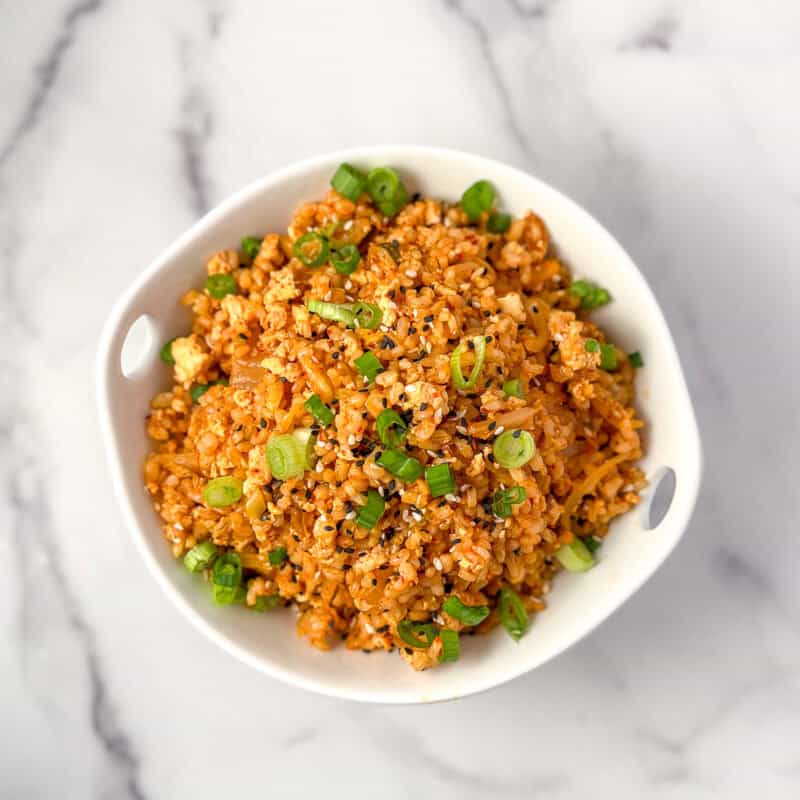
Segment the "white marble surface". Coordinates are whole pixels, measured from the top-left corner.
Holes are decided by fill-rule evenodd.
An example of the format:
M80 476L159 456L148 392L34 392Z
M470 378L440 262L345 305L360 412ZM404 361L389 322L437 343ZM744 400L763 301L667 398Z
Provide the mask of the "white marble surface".
M788 0L520 0L512 2L326 2L3 0L0 30L0 376L0 467L0 720L0 795L4 798L219 798L255 789L264 797L615 798L796 798L800 793L800 533L797 514L798 378L796 362L800 235L800 3ZM676 335L700 418L708 468L695 520L675 555L631 602L585 641L536 672L482 696L433 707L382 708L328 700L282 686L233 661L188 627L162 596L132 548L109 490L94 412L93 357L101 326L114 299L150 259L205 210L254 177L301 157L350 145L382 142L432 143L472 150L524 167L567 191L617 233L651 281Z

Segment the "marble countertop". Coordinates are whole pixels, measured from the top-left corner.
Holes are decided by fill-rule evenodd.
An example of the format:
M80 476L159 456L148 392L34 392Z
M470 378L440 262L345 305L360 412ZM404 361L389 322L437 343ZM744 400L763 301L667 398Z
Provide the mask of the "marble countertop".
M4 4L0 112L0 381L0 521L0 704L6 737L0 752L0 796L11 798L218 798L257 789L268 797L495 798L796 798L800 792L800 602L797 495L798 379L796 361L800 234L800 49L800 5L793 0L515 0L491 2L312 2L45 0ZM94 409L93 363L99 332L113 301L151 259L205 210L255 177L304 156L348 146L386 142L442 144L505 160L550 181L590 209L625 244L652 284L674 332L697 407L706 455L705 480L695 518L677 552L635 598L583 642L534 673L481 696L430 707L369 707L317 697L279 684L232 660L186 625L155 585L133 548L110 492Z

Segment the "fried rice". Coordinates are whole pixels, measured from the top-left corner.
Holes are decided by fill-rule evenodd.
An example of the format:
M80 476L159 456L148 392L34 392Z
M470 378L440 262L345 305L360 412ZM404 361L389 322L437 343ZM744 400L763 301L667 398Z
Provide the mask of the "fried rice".
M171 342L172 386L153 398L146 429L154 444L144 466L145 483L175 557L183 557L203 542L214 542L213 552L238 554L241 605L251 608L295 606L298 632L323 651L342 641L349 649L396 651L417 670L435 666L444 654L440 630L483 634L503 622L498 598L504 588L519 597L529 617L542 610L563 548L579 541L597 548L613 519L636 504L645 479L636 464L642 453L639 419L634 408L634 367L625 353L614 347L615 369L601 368L606 339L571 288L571 273L552 248L544 221L530 210L498 234L487 229L488 211L471 221L460 204L414 197L392 218L380 212L366 191L354 202L332 190L321 200L300 206L285 233L269 233L248 250L217 251L205 265L209 276L230 276L234 290L217 300L208 289L187 291L181 302L192 313L189 332ZM424 467L449 463L454 486L446 495L434 497L425 476L406 483L376 463L386 448L376 430L376 419L386 409L396 410L408 426L403 450ZM313 457L302 474L278 481L272 473L266 451L273 436L310 429ZM297 255L296 241L314 231L337 246L356 245L362 261L351 275L340 274L328 264L310 270ZM321 317L308 309L310 299L344 306L360 301L380 308L381 326L371 329ZM501 467L493 450L498 436L509 429L531 433L536 451L523 466ZM485 356L476 385L460 390L453 384L452 351L462 345L465 374L475 365L474 337L484 337ZM222 507L208 503L207 486L221 476L233 476L242 490L234 502ZM381 495L386 508L372 528L358 523L370 489ZM453 596L465 607L486 609L479 624L468 624L442 607ZM366 351L375 355L383 370L369 382L353 364ZM493 500L512 486L523 490L507 515L498 515ZM324 426L306 408L312 394L333 411L333 422ZM410 623L433 626L434 634L410 644ZM213 584L211 564L201 572Z

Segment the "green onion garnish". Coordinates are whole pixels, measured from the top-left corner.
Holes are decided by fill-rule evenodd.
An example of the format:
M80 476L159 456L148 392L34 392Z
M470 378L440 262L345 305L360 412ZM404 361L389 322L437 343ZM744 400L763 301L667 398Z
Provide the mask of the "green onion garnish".
M571 572L584 572L591 568L595 562L591 553L584 542L575 537L572 542L561 546L555 553L557 559L565 569Z
M324 426L330 425L334 421L335 415L333 411L326 405L322 401L315 393L304 403L304 408L308 411Z
M405 482L410 483L418 479L423 474L423 465L416 459L407 455L402 450L394 449L387 449L375 462L392 474Z
M213 542L209 539L199 543L189 550L185 555L183 561L186 568L191 572L199 572L208 568L213 562L217 554L217 548Z
M269 551L268 558L270 565L275 566L279 566L283 564L287 557L286 547L280 546Z
M330 252L330 260L336 272L343 275L350 275L356 270L361 259L359 251L356 245L352 244L346 244Z
M592 555L600 548L602 544L602 540L595 538L591 536L587 536L582 538L581 540L588 550Z
M371 303L360 302L356 302L352 307L356 322L359 327L369 330L377 329L380 325L382 320L383 314L379 306Z
M493 446L493 452L498 465L510 469L521 467L533 458L536 452L536 447L533 437L528 431L516 429L505 431L495 438Z
M588 352L595 353L600 352L600 343L596 340L592 338L588 338L585 343L585 350Z
M241 558L236 552L224 552L215 561L213 569L213 584L226 587L235 587L241 585L242 573Z
M409 646L416 649L427 649L434 641L437 634L436 628L432 623L414 622L404 618L397 626L397 632L399 637ZM419 638L420 635L425 638Z
M438 658L441 663L458 661L460 654L460 644L458 632L448 629L443 629L438 633L442 644L442 651Z
M208 384L196 384L191 387L190 391L190 395L192 399L193 403L197 403L203 395L207 392L210 387Z
M506 397L524 398L525 396L522 387L521 381L518 379L513 379L503 383L502 389Z
M457 596L449 596L442 605L442 610L458 621L466 625L472 626L480 624L490 613L489 609L486 605L470 606L465 605Z
M495 199L495 194L493 186L487 180L479 180L468 188L461 197L461 205L471 223L477 221L484 211L488 211L493 207Z
M251 260L255 259L261 247L262 239L254 237L246 237L241 240L241 249L247 258Z
M381 411L376 420L376 428L380 439L383 444L388 447L397 447L401 445L405 439L407 434L408 426L406 422L398 412L392 409L386 409Z
M523 502L527 498L527 494L524 488L520 486L513 486L506 490L498 489L492 498L492 511L497 517L506 518L512 516L512 506Z
M312 467L315 439L308 429L297 429L291 434L276 434L271 437L267 445L267 460L273 477L279 480L301 477L306 470Z
M293 255L299 259L304 265L310 268L318 268L325 264L328 258L330 245L327 238L317 232L309 231L294 242L293 249Z
M452 383L458 390L469 390L475 387L483 367L486 351L486 340L484 336L474 336L471 341L473 345L475 353L475 362L467 380L464 378L461 365L461 359L464 348L464 343L458 345L451 355L450 362L450 370Z
M393 240L389 242L379 243L381 244L377 245L387 251L395 263L399 263L400 259L400 254L399 245L396 240Z
M569 293L580 299L582 308L587 309L594 309L609 303L611 299L610 295L607 290L591 282L583 280L579 280L573 282L568 289Z
M359 170L347 163L342 163L337 169L331 180L331 185L335 191L344 197L354 202L357 201L365 189L367 180L365 175Z
M601 343L600 348L601 359L600 364L601 368L607 371L613 371L617 369L617 361L616 350L613 344Z
M372 352L367 351L363 354L355 359L353 363L360 375L367 378L368 382L373 382L378 374L384 370L382 364Z
M247 592L243 586L239 585L229 587L216 584L212 586L214 602L220 605L224 605L245 604Z
M487 231L491 233L505 233L511 225L511 214L495 212L489 215L486 225Z
M508 587L503 587L498 594L499 600L498 606L501 623L512 638L518 641L524 634L527 627L528 619L527 612L521 599L515 591Z
M324 319L343 323L347 327L355 327L355 316L351 305L343 304L338 304L312 299L306 302L309 311L318 315Z
M174 337L164 344L161 349L159 354L161 359L165 364L174 365L175 361L172 351L172 347L173 343L177 337Z
M255 604L252 608L256 611L261 612L274 609L281 604L281 597L278 593L270 595L261 595L256 597Z
M641 368L645 365L642 356L638 351L634 351L628 355L628 361L631 367L635 369Z
M455 482L450 465L445 463L425 468L425 478L431 494L434 498L446 495L451 494L455 491Z
M383 514L385 509L385 503L384 499L376 490L370 489L367 494L366 503L360 509L356 518L357 524L368 529L372 529Z
M203 494L204 500L208 506L216 508L229 506L237 502L242 497L242 481L232 476L223 476L210 480L206 486Z
M370 171L367 177L367 191L378 209L386 216L395 216L402 207L408 203L409 196L396 171L388 167L378 167Z
M221 299L230 294L236 294L238 287L235 278L229 274L217 274L208 276L205 287L211 297L215 299Z

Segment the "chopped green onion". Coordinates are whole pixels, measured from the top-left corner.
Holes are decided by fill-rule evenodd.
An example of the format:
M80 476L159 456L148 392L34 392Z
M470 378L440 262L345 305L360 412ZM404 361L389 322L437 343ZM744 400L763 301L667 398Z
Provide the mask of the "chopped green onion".
M350 275L356 270L361 259L359 251L356 245L352 244L346 244L334 250L333 250L330 256L330 260L336 272L343 275Z
M293 249L293 255L299 259L304 265L310 268L318 268L325 264L328 258L330 245L327 238L317 232L309 231L294 242Z
M472 369L467 379L464 378L462 370L461 361L462 354L464 350L464 343L459 344L452 353L450 359L450 370L452 383L458 390L469 390L475 387L483 367L486 351L486 340L484 336L476 336L471 339L475 353L475 361Z
M213 562L217 554L217 548L213 542L209 539L199 543L189 550L185 555L183 561L186 568L191 572L199 572L208 568Z
M415 481L423 474L423 465L416 459L407 455L403 451L396 449L387 449L375 462L393 475L408 483Z
M252 606L253 610L260 612L271 610L277 607L281 604L281 595L276 593L271 595L261 595L256 597L254 606Z
M213 584L212 588L214 601L219 605L227 606L225 605L245 604L247 592L243 586L239 585L231 587Z
M628 355L628 361L631 367L635 369L641 368L645 365L642 356L638 351L634 351Z
M201 397L207 392L210 387L209 384L195 384L190 388L190 393L193 403L198 403Z
M360 375L366 378L370 383L374 381L377 375L384 370L382 364L372 352L367 351L363 354L355 359L353 363Z
M280 546L269 551L268 558L270 565L275 566L279 566L283 564L287 557L286 547Z
M235 278L229 274L215 274L208 277L205 284L205 287L211 297L219 300L230 294L236 294L238 287Z
M595 353L600 352L600 343L596 340L592 338L588 338L585 343L585 350L588 352Z
M396 171L388 167L377 167L370 171L367 177L367 191L378 209L386 216L393 217L409 200L409 196Z
M425 468L425 478L431 494L434 498L446 495L451 494L455 491L455 482L450 465L445 463Z
M561 546L555 553L557 559L565 569L571 572L584 572L591 568L594 564L594 558L584 542L575 537L572 542Z
M482 213L489 210L493 207L495 200L495 194L493 186L487 180L479 180L468 188L463 194L461 200L461 205L471 223L477 221Z
M602 540L595 538L591 536L587 536L582 538L581 540L588 550L592 555L600 548L602 544Z
M516 429L505 431L495 438L493 446L493 452L498 465L510 469L521 467L532 459L536 452L536 447L533 437L528 431Z
M356 322L359 327L369 330L377 329L381 324L383 313L379 306L371 303L360 302L356 302L352 307Z
M304 408L308 411L324 426L330 425L334 421L335 415L333 411L326 405L322 401L315 393L304 403Z
M309 311L318 315L324 319L332 321L340 322L349 327L355 327L355 314L351 305L333 303L312 299L306 302Z
M465 625L474 626L479 624L489 615L490 611L486 605L470 606L465 605L458 597L452 595L446 599L442 606L442 610L455 619Z
M436 628L432 623L415 622L404 618L397 626L397 632L399 637L409 646L416 649L427 649L434 641L437 634ZM425 638L419 638L420 635Z
M524 398L525 396L520 379L513 379L503 383L502 389L506 397Z
M607 371L612 371L616 370L618 365L617 362L616 350L613 344L601 343L600 348L601 359L600 364L601 368Z
M380 439L383 444L388 447L397 447L401 445L407 436L408 425L401 415L396 411L392 409L384 409L378 416L376 420L376 428Z
M174 337L164 344L161 349L159 354L161 359L165 364L174 365L175 361L172 351L172 345L177 337Z
M214 563L212 580L214 584L226 587L235 587L240 585L242 578L242 569L240 556L234 552L225 552L220 555Z
M359 170L347 163L342 163L337 169L331 180L331 185L335 191L344 197L354 202L358 200L366 187L367 179L365 175Z
M311 469L313 457L315 439L307 429L297 429L291 434L276 434L271 437L267 445L267 460L273 477L279 480L301 477L306 469Z
M527 498L527 494L524 488L520 486L513 486L506 490L499 489L493 496L492 505L492 511L497 517L506 518L512 516L512 506L523 502Z
M356 518L357 524L368 529L372 529L377 523L383 514L385 509L385 503L384 499L376 490L370 489L367 494L366 503L360 509Z
M205 501L208 506L216 508L229 506L237 502L242 497L242 481L232 476L223 476L210 480L205 488L203 496Z
M438 658L441 663L458 661L460 654L460 645L459 636L456 631L448 629L444 629L439 632L439 637L442 644L442 651Z
M590 310L600 307L609 303L611 299L610 295L607 290L591 282L582 280L572 282L568 290L570 294L580 299L582 308Z
M262 243L262 239L254 237L246 237L241 240L241 249L247 258L251 260L255 259L260 249Z
M503 587L499 593L499 602L498 606L501 623L512 638L517 641L524 635L528 622L528 616L524 605L519 595L509 587Z
M380 243L378 246L386 250L395 262L395 263L399 263L400 259L400 254L399 245L397 240L393 240L389 242Z
M511 222L511 215L506 213L493 212L488 218L486 226L488 232L500 234L506 232L510 226Z

